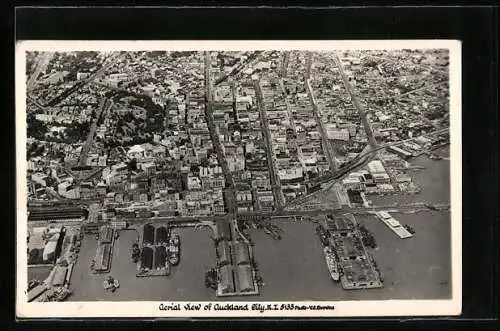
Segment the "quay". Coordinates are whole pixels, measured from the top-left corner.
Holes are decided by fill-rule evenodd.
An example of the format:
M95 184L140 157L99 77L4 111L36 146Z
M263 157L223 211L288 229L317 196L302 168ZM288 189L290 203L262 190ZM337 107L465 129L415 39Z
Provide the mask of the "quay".
M393 218L388 212L384 211L377 211L379 212L375 212L375 216L381 221L385 224L395 233L402 239L410 238L414 236L402 226L401 226L400 222Z

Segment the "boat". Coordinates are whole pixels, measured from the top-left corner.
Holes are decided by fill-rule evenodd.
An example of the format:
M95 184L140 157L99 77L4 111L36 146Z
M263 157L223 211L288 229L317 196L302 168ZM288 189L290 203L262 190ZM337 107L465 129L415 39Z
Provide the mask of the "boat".
M173 234L172 237L172 241L174 245L178 246L180 245L180 241L179 236L178 234Z
M170 262L167 260L166 259L165 266L165 275L168 275L166 276L170 275Z
M169 262L174 266L175 266L179 263L179 259L178 252L173 249L172 250L172 246L169 250L170 254L169 255Z
M173 234L170 240L169 249L168 247L169 254L168 261L169 261L171 265L175 266L179 263L180 259L180 242L179 235L177 234Z
M430 159L435 160L442 160L443 158L442 156L433 154L430 154L429 157Z
M321 242L324 246L328 246L328 240L329 236L327 231L322 225L318 225L316 228L316 233L318 236Z
M113 288L113 284L111 283L107 280L106 280L104 281L103 282L103 286L105 290L107 290L111 289L112 286Z
M119 284L118 280L110 276L108 278L103 281L103 286L105 290L110 290L114 292L120 285Z
M434 205L430 203L424 203L424 206L429 209L432 210L438 210L438 208Z
M267 224L264 228L264 232L270 236L275 240L281 240L281 235L269 226Z
M340 278L340 274L337 260L335 254L329 246L328 246L324 248L324 252L327 265L331 277L334 281L338 281Z

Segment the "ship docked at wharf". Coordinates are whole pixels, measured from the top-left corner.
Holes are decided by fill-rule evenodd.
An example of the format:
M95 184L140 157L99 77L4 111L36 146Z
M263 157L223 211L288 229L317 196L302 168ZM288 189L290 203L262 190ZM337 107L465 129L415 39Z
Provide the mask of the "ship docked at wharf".
M350 290L376 288L383 287L383 280L374 260L367 250L363 242L363 235L360 231L360 227L352 213L342 215L326 215L323 224L319 224L316 228L316 233L322 243L327 267L331 277L335 282L339 281L344 290Z
M323 250L324 251L327 267L331 277L334 281L339 281L340 279L340 270L337 258L334 251L329 246L325 246Z
M168 250L169 252L169 261L171 265L175 266L179 263L180 259L180 242L179 235L175 233L174 233L170 239L170 242Z

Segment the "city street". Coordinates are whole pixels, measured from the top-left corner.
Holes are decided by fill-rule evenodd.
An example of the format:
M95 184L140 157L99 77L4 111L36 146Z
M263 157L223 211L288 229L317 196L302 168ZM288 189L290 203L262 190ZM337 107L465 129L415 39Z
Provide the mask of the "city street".
M260 115L262 130L267 148L266 149L268 165L269 170L272 189L277 210L281 210L284 203L283 195L281 189L280 179L278 174L277 169L271 135L270 133L266 110L264 108L263 98L261 86L259 81L254 81L254 83L256 94L256 102Z

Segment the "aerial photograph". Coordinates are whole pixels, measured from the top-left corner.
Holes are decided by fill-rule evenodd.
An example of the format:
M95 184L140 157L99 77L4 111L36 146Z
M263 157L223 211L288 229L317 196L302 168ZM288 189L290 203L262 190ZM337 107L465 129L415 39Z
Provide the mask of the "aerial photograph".
M215 51L146 50L26 51L26 165L27 218L17 222L27 222L27 302L76 301L277 301L442 300L452 298L450 186L450 106L449 49L428 48L424 49L267 50Z

